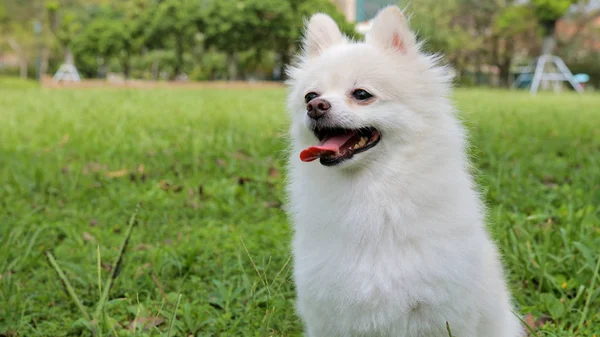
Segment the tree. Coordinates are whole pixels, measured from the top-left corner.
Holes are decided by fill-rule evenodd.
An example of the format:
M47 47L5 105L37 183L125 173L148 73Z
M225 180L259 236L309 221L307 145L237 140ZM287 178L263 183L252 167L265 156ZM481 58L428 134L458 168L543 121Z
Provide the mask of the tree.
M533 6L534 12L539 22L544 29L544 43L542 49L542 54L552 54L555 44L555 30L557 21L566 14L569 9L577 0L531 0L531 5Z
M425 47L426 51L438 53L441 52L454 65L454 69L459 75L465 71L468 59L481 48L485 37L477 32L473 15L473 11L465 11L465 3L458 0L419 0L421 1L409 3L409 10L412 15L411 20L411 25L417 33L418 38L426 41Z
M94 18L85 28L71 43L71 48L75 56L79 70L84 73L91 76L96 72L99 58L106 61L113 56L120 56L125 47L123 35L125 33L122 20L117 20L105 15ZM128 58L126 57L121 63L125 77L129 77ZM128 55L128 52L123 52L124 55Z
M164 0L159 2L154 9L147 11L148 15L152 15L147 19L148 25L145 29L147 30L145 38L146 46L152 49L172 48L175 53L174 77L181 74L184 63L184 54L195 42L195 38L198 31L198 27L202 26L199 2L194 0Z
M254 0L230 1L212 1L203 12L203 32L207 48L213 47L226 53L228 59L230 80L236 80L238 75L237 64L237 53L252 48L257 48L259 56L261 50L268 49L272 46L273 42L278 40L287 35L292 17L291 8L287 2L272 0Z
M17 55L19 59L20 77L25 79L28 74L28 63L35 49L35 38L33 32L33 24L35 20L40 18L41 9L41 3L38 1L33 1L3 0L0 4L0 41L9 46Z
M304 28L304 22L310 18L314 13L326 13L331 16L338 25L343 33L351 38L355 37L356 33L354 24L346 21L344 16L330 0L286 0L291 10L291 17L287 25L283 25L276 28L281 30L280 34L275 35L276 39L272 39L273 43L272 49L278 53L281 59L281 66L283 67L290 63L292 55L298 51L301 38ZM284 76L283 68L280 73Z
M535 16L531 8L525 5L514 3L498 9L492 26L493 36L492 55L491 59L493 64L497 65L500 73L501 84L507 86L509 82L510 67L519 42L527 41L527 48L531 49L538 37L538 28Z

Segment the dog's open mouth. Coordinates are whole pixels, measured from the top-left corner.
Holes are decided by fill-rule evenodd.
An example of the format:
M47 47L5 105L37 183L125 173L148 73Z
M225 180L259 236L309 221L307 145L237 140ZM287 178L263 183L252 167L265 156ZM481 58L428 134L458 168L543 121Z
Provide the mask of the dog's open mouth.
M300 159L305 162L313 161L319 158L321 164L327 166L332 166L338 164L347 159L352 158L355 154L363 152L375 146L381 138L380 132L374 128L370 127L352 130L354 129L330 128L314 130L316 136L320 141L319 145L310 147L303 150L300 154Z

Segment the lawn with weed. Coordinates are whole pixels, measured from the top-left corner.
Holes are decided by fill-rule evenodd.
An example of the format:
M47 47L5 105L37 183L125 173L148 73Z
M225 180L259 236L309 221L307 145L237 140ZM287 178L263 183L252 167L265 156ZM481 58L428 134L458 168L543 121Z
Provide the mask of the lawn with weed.
M284 89L228 90L206 89L181 89L115 90L111 89L51 90L30 86L0 86L0 291L0 336L301 336L301 324L294 312L294 298L289 245L291 230L283 210L287 119L284 107ZM460 89L455 96L460 114L470 132L471 153L479 185L488 207L489 227L500 246L510 277L510 285L524 320L544 336L590 336L600 332L600 281L598 273L600 247L600 95L530 95L523 93Z

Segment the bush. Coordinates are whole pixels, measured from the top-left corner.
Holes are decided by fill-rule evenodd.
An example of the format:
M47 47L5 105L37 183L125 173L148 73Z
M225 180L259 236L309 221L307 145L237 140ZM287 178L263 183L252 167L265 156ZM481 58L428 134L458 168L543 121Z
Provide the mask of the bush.
M227 58L225 53L212 50L209 50L202 54L198 64L194 68L189 75L189 79L198 81L207 80L219 80L226 79L228 74L227 63Z
M573 74L582 73L588 74L590 77L590 81L586 86L592 86L595 88L600 88L600 52L594 52L583 58L576 58L569 60L565 60L567 65Z

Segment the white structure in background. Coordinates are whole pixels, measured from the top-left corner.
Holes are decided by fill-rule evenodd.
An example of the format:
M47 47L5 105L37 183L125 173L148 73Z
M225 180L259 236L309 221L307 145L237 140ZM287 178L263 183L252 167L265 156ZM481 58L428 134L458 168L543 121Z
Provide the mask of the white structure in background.
M555 92L562 90L562 82L567 82L579 93L583 93L584 89L576 79L560 57L550 54L555 47L555 38L551 35L544 38L542 50L542 55L538 57L534 63L535 69L532 76L531 71L534 67L529 67L520 73L512 85L513 88L518 87L531 79L530 94L537 94L541 84L546 90L551 85Z
M78 82L82 81L74 64L73 56L71 52L67 51L65 63L63 63L53 77L53 81L56 82L63 81Z
M548 54L546 55L542 55L538 58L531 84L530 93L532 94L536 94L540 86L540 84L545 83L545 84L552 83L554 91L560 91L561 84L566 81L579 93L583 93L583 88L576 79L560 57ZM554 70L550 72L547 72L547 65L553 66ZM518 85L519 78L514 82Z
M355 30L359 33L365 35L371 28L372 22L371 20L367 20L369 21L360 22L356 24Z

